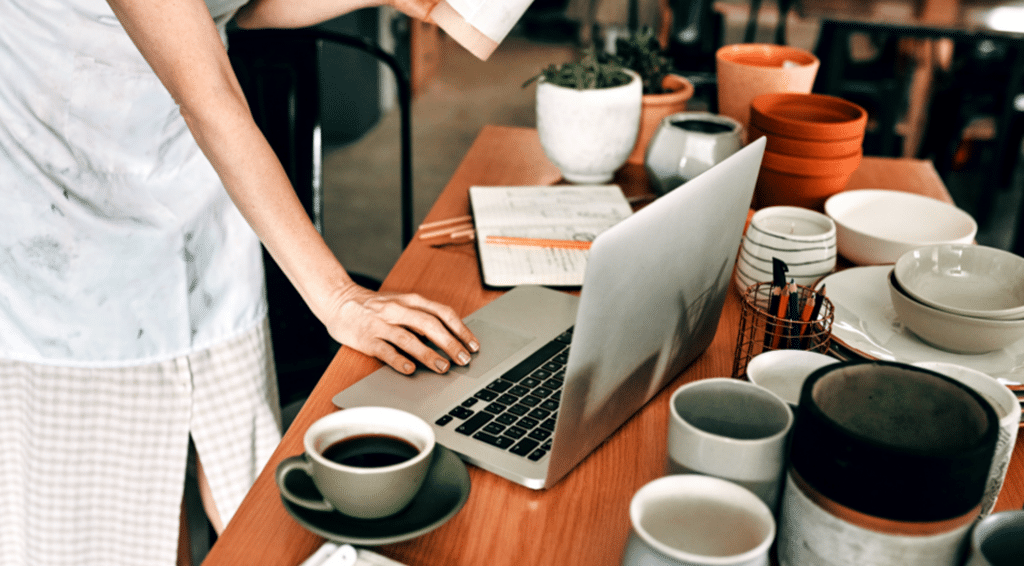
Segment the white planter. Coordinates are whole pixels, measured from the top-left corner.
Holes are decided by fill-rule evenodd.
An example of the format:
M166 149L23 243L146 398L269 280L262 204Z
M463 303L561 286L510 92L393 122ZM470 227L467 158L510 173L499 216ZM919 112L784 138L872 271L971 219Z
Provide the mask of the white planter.
M635 72L626 70L634 78L629 84L611 88L580 90L560 86L539 80L536 91L537 127L541 143L546 155L561 171L566 181L581 184L598 184L610 181L615 171L624 164L635 144L640 122L642 95L642 82Z

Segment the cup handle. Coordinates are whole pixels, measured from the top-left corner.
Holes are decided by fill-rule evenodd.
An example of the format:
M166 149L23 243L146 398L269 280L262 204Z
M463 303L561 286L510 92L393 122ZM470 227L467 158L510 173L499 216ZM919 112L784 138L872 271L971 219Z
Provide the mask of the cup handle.
M276 470L275 479L281 493L287 500L295 504L311 510L331 512L335 509L321 494L319 499L312 499L295 493L287 485L287 477L290 473L298 471L305 474L312 480L311 464L303 454L287 458L280 463Z

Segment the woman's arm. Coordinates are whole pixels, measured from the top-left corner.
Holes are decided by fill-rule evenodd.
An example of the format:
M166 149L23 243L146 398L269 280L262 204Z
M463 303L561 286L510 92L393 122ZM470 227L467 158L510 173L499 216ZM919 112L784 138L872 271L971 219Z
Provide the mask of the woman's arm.
M287 0L253 0L238 12L235 20L242 28L295 28L313 25L361 8L389 5L416 19L426 20L430 11L440 0L307 0L303 1Z
M390 295L375 293L354 284L308 218L274 152L254 122L221 40L203 0L109 0L110 5L134 42L179 105L189 129L219 175L231 198L311 309L337 341L379 359L405 374L415 370L405 353L438 372L446 372L450 363L420 340L421 335L440 347L451 359L463 365L479 344L452 309L415 295Z

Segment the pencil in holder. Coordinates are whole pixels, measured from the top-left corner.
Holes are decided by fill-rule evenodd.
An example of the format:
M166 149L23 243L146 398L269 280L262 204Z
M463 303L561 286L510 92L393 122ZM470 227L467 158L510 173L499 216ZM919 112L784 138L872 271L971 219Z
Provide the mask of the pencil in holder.
M734 358L733 377L741 377L744 373L748 362L755 356L766 351L782 349L793 349L815 351L827 354L831 340L831 331L834 318L834 307L827 297L812 288L793 284L787 289L776 286L771 282L759 282L748 287L742 298L740 322Z

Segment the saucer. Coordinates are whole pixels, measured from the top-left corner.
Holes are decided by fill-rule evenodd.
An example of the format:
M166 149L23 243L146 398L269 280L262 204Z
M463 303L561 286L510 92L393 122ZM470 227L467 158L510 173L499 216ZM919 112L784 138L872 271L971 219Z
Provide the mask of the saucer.
M290 515L306 529L333 542L365 546L374 546L396 543L420 536L437 528L446 522L460 510L468 498L470 490L470 479L466 466L456 454L440 445L436 445L431 466L423 486L409 506L399 513L385 518L370 520L354 518L337 512L314 511L294 504L282 497L282 503ZM298 493L318 497L318 490L310 477L306 474L292 471L286 478L289 488Z
M880 265L849 268L832 274L821 280L817 287L826 286L826 294L835 307L835 317L832 328L832 340L842 348L863 358L911 363L933 361L952 363L980 371L994 377L1000 377L1020 381L1024 374L1024 339L999 350L983 354L957 354L932 347L916 337L900 323L890 299L887 278L892 265Z

